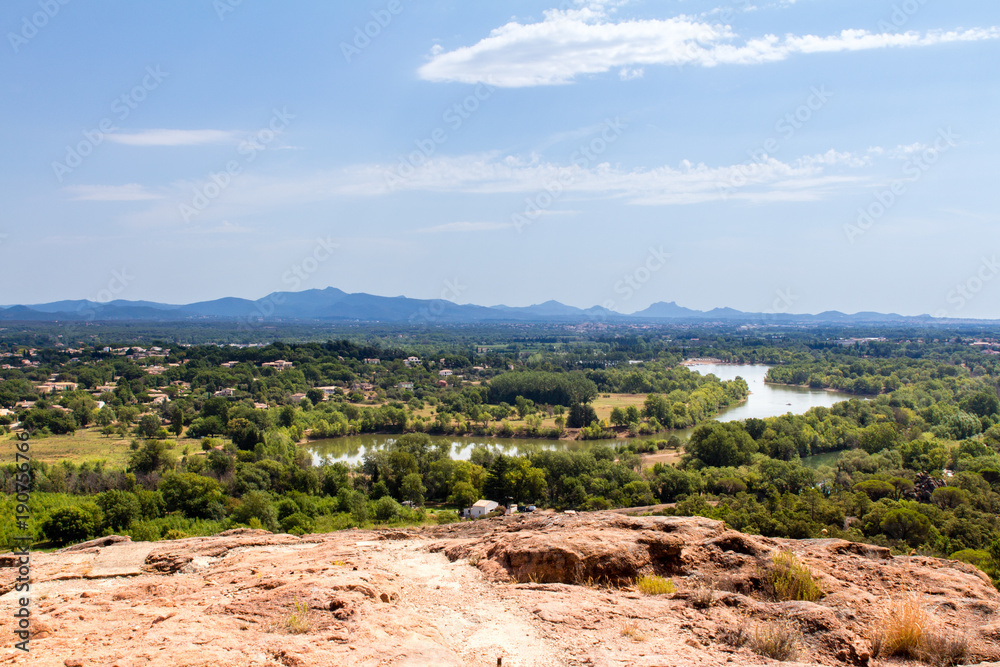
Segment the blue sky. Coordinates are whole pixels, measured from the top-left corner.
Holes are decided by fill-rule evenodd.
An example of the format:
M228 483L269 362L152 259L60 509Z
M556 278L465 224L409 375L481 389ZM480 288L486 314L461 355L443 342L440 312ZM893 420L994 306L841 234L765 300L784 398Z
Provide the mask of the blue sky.
M662 300L702 309L723 306L762 312L876 311L1000 319L998 200L1000 9L995 2L924 0L819 0L479 2L396 0L345 3L184 0L169 3L62 0L11 0L0 7L0 126L6 157L0 164L0 303L35 303L67 298L156 300L175 303L332 286L352 292L449 299L462 303L525 305L550 299L630 313Z

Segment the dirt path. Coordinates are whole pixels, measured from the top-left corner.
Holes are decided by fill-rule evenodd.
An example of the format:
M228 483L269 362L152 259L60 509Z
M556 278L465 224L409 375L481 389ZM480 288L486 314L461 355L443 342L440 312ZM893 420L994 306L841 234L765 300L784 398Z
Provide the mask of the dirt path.
M359 543L359 547L369 546L374 564L396 575L401 584L400 606L431 625L420 630L421 634L432 635L462 658L462 665L480 665L492 667L500 657L504 667L539 667L571 664L560 647L540 634L537 621L513 600L503 597L496 588L485 581L480 572L463 561L450 562L443 554L429 553L425 542L407 541L383 541L376 543Z

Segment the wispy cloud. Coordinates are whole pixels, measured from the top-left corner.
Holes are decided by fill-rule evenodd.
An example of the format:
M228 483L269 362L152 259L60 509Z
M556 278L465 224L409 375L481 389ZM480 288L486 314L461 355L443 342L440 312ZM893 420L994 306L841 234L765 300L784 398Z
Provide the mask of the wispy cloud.
M233 131L211 130L150 129L132 133L115 133L107 135L107 139L113 142L131 146L189 146L238 141L238 133Z
M462 222L448 223L416 230L422 233L441 233L491 231L513 227L513 223L479 222Z
M110 186L106 185L86 185L72 186L64 189L71 195L71 199L79 201L138 201L164 199L164 195L148 190L141 184L131 184Z
M541 22L524 24L513 21L495 30L476 44L451 50L434 49L428 62L418 70L424 80L443 82L486 83L502 87L520 87L567 84L581 76L617 70L623 80L634 78L648 65L697 65L707 67L730 64L750 65L781 61L797 54L831 53L889 48L916 48L952 42L971 42L1000 38L1000 27L896 33L872 33L865 30L846 30L831 36L801 35L772 35L743 39L729 26L697 20L684 16L660 20L609 21L605 11L588 7L583 9L549 10Z

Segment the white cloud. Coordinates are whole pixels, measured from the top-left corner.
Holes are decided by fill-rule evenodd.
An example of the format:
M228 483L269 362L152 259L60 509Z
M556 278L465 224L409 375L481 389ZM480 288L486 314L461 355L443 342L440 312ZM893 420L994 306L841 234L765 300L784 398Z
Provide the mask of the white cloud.
M113 142L131 146L185 146L232 142L238 141L237 133L232 131L210 130L149 129L133 133L115 133L107 135L107 139Z
M583 75L604 73L614 69L624 72L640 71L644 65L697 65L708 67L726 64L752 65L783 60L795 54L827 53L888 48L922 47L951 42L990 40L1000 38L1000 28L994 27L962 30L895 33L871 33L865 30L846 30L831 36L766 35L743 40L727 25L696 20L686 16L657 20L634 20L611 22L602 8L588 8L546 11L544 21L528 24L513 21L496 29L476 44L448 51L435 48L428 62L419 69L420 77L430 81L476 83L483 82L502 87L518 87L566 84Z
M163 195L152 192L140 185L135 183L117 186L95 185L82 185L65 188L72 196L72 200L85 201L138 201L162 199Z
M512 223L480 222L453 222L416 230L422 233L468 232L485 231L489 231L508 228L513 226Z

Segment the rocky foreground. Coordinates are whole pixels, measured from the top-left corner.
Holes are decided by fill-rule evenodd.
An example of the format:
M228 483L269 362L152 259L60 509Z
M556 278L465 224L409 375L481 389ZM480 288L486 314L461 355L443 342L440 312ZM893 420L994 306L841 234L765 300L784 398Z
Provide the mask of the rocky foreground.
M108 538L32 558L32 637L30 656L13 649L11 610L15 609L14 571L10 557L0 557L0 583L3 642L0 664L133 667L142 665L205 666L279 665L284 667L376 665L520 667L536 666L843 665L917 664L871 657L870 633L894 598L910 594L932 615L937 630L967 642L969 664L1000 660L1000 596L983 574L963 563L918 557L892 557L886 549L834 540L772 540L728 531L722 523L700 518L636 517L607 513L505 517L419 530L353 531L301 537L240 529L212 537L136 544L124 538ZM825 595L817 602L777 602L767 595L765 575L773 553L789 549L814 572ZM797 637L795 662L777 663L733 639L773 621L785 621ZM645 573L672 578L675 593L644 595L632 582Z

